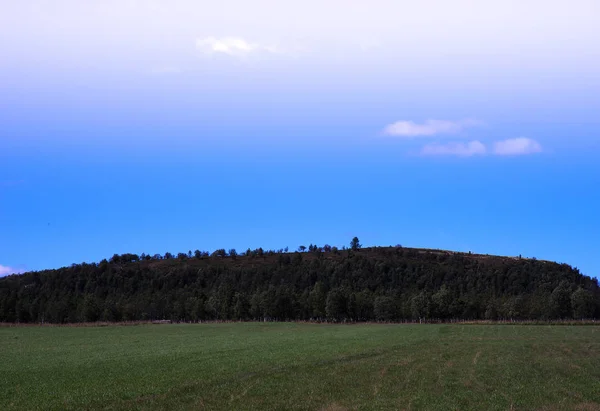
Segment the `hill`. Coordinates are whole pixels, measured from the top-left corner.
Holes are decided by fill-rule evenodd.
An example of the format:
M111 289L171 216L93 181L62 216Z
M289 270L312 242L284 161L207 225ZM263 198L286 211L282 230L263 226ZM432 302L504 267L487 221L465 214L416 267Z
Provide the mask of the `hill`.
M74 265L60 269L26 273L0 279L0 322L55 323L170 319L176 321L232 320L314 320L347 321L463 320L496 319L532 320L600 318L600 291L597 280L584 275L569 265L531 259L468 254L445 251L390 247L360 248L358 241L352 249L310 246L309 251L299 252L252 250L239 254L234 251L217 250L210 255L202 251L151 256L130 254L116 255L99 263Z

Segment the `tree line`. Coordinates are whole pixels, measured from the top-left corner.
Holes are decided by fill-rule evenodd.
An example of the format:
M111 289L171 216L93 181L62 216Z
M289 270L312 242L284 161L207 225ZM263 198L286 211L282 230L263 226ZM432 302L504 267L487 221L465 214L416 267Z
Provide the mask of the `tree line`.
M600 290L596 279L581 274L578 269L568 265L530 259L488 256L398 247L362 248L356 236L347 248L311 245L299 247L298 251L256 249L238 253L234 249L158 255L121 254L92 264L82 263L59 269L25 273L0 279L0 322L43 323L155 320L191 321L228 320L292 321L297 320L332 321L483 320L511 320L589 319L600 318Z

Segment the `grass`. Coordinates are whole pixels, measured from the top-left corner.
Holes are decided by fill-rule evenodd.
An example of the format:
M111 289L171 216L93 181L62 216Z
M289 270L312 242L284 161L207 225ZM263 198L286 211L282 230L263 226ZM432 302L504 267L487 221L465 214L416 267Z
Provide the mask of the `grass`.
M441 409L600 410L600 327L503 325L328 325L285 323L227 323L194 325L154 325L91 327L22 327L0 328L0 410L67 409L237 409L246 410L291 409L316 410Z

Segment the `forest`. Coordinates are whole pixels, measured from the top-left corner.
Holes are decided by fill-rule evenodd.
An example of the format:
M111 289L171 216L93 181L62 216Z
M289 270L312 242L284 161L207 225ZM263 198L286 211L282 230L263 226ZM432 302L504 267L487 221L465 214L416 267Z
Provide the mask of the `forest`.
M84 263L58 269L27 273L0 278L0 322L19 323L72 323L76 322L162 320L189 322L222 320L261 321L399 322L404 321L509 320L600 319L600 292L597 279L584 275L570 265L517 257L503 257L436 250L406 248L401 246L362 248L356 236L347 248L311 245L299 247L297 251L256 249L243 252L221 249L210 253L203 251L161 255L131 254L115 255L98 263Z

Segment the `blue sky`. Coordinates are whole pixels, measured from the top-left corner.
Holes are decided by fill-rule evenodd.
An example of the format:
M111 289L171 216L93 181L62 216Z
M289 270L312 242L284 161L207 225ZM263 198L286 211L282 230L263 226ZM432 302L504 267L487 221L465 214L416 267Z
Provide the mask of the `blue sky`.
M301 3L223 1L213 5L187 1L112 2L28 1L3 6L0 22L0 244L0 275L93 261L123 252L158 253L225 248L295 248L302 243L345 245L356 234L364 245L402 245L533 257L569 263L591 276L599 276L600 220L600 119L600 28L595 24L600 8L596 1L471 2L467 0L407 2L377 0L363 3L305 1Z

